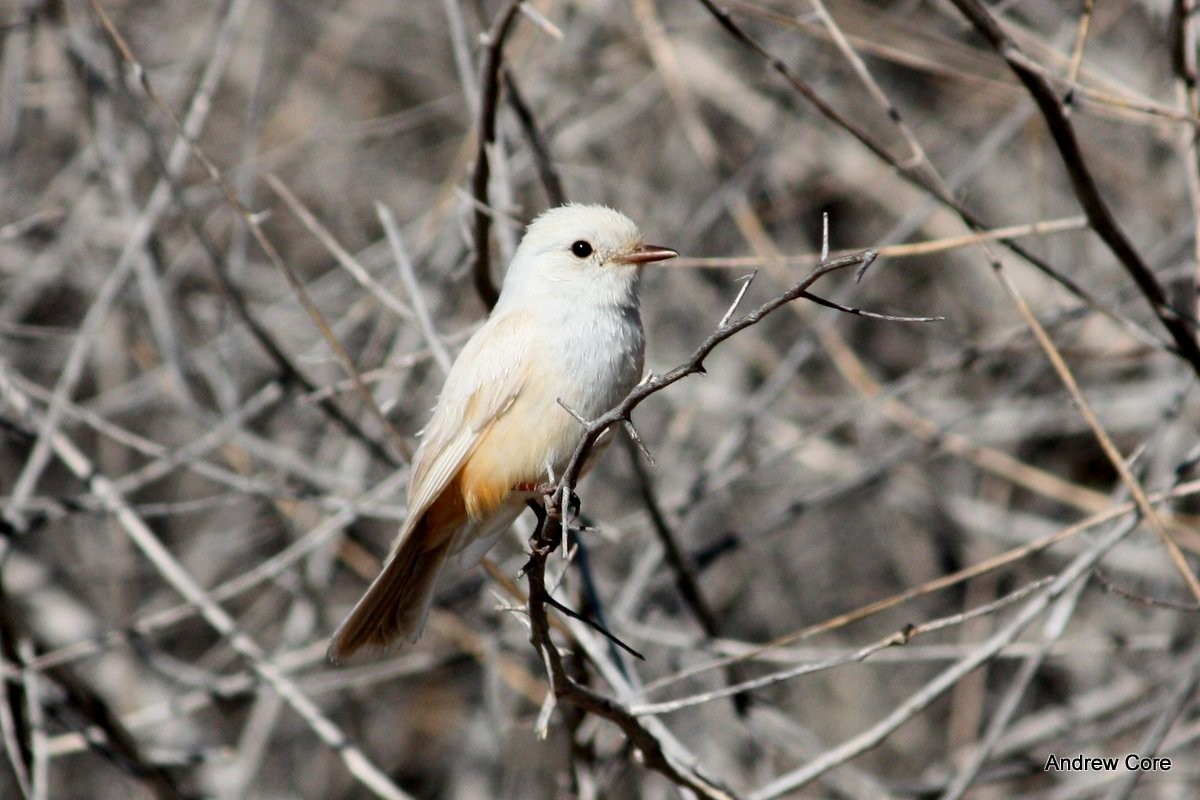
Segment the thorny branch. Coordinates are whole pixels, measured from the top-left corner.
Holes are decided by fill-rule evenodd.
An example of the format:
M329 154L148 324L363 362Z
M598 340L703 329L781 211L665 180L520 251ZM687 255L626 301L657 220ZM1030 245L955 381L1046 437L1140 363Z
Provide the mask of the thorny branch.
M592 421L581 420L571 409L567 409L586 429L565 471L550 494L550 513L544 508L538 509L538 524L530 542L531 556L524 570L529 580L529 609L532 628L531 641L544 660L555 696L615 723L642 754L647 765L681 786L691 789L706 798L732 798L728 791L690 769L672 762L663 751L661 744L624 706L573 681L564 668L561 655L551 638L546 606L559 607L546 590L545 565L550 554L565 542L570 516L568 509L574 497L573 491L582 464L597 440L610 426L619 423L631 424L630 414L641 401L690 375L704 372L703 360L721 343L788 303L808 295L807 289L828 273L858 265L861 273L874 261L875 251L868 250L833 260L825 258L799 283L740 317L731 318L745 293L746 285L741 288L730 308L714 330L696 349L685 363L662 375L652 377L635 388L617 407ZM561 518L561 527L550 523Z
M632 411L646 398L691 375L704 372L704 360L719 345L739 332L759 322L773 311L805 295L810 287L827 274L854 266L862 272L874 261L876 255L874 250L865 250L857 253L819 263L805 278L788 290L764 303L754 310L732 320L724 321L701 343L684 363L661 375L652 376L634 388L626 398L612 410L588 422L564 473L559 477L554 494L554 507L561 509L565 526L567 517L566 508L588 454L600 436L613 424L629 422Z
M646 765L678 785L696 792L701 797L710 800L735 800L735 795L689 766L677 763L665 753L662 744L638 719L619 703L573 680L564 665L562 655L552 638L547 610L550 597L545 578L546 561L562 542L557 526L551 524L552 517L543 510L538 516L537 526L530 540L531 554L525 570L529 583L529 610L531 626L531 642L543 659L555 697L616 724L634 747L641 753Z

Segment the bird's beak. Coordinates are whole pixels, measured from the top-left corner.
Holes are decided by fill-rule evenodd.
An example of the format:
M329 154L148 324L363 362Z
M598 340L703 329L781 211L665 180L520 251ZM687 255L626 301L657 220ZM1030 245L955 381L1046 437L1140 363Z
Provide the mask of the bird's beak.
M619 256L616 260L628 264L642 264L666 260L678 256L678 252L672 249L660 246L643 244L631 252Z

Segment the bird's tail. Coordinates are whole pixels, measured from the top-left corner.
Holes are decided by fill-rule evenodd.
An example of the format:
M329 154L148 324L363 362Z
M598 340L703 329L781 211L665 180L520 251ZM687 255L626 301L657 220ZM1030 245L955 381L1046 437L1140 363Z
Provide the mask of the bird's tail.
M335 663L342 662L361 649L382 650L400 637L414 642L421 634L431 607L437 579L448 556L455 538L450 532L422 530L426 521L422 521L402 542L386 563L380 573L333 636L327 655Z

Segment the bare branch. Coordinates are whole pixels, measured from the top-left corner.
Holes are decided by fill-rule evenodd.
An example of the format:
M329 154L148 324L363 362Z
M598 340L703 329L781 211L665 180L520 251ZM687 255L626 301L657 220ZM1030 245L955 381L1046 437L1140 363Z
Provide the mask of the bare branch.
M565 504L565 499L578 481L580 471L588 453L601 434L614 423L627 419L634 408L648 397L690 375L703 372L703 360L720 344L740 331L757 323L770 313L803 295L807 289L822 277L832 272L874 260L874 251L865 251L820 264L804 279L787 291L766 302L754 310L734 320L723 322L698 346L687 361L664 374L654 376L638 385L618 406L588 423L564 474L558 478L560 503Z
M488 206L488 187L491 173L488 150L496 140L496 116L499 97L503 47L521 0L507 0L497 14L490 29L485 36L479 113L477 123L477 142L475 162L471 183L473 197L476 203L472 230L474 254L472 273L477 294L488 310L495 305L499 292L491 275L489 238L490 216L481 208Z
M559 650L552 640L546 611L549 595L545 582L546 560L559 544L556 537L549 540L544 538L549 517L543 513L530 543L532 552L526 570L530 588L529 605L532 644L543 658L554 695L559 702L566 701L583 710L614 723L641 754L646 766L662 774L677 785L691 790L707 800L733 800L734 795L686 765L674 762L664 750L661 742L626 709L618 703L572 680L568 675Z
M1040 74L1029 66L1029 60L1013 40L1003 30L988 10L977 0L951 0L954 4L1006 61L1037 104L1070 177L1077 198L1092 226L1133 280L1172 339L1179 354L1200 377L1200 345L1197 341L1195 321L1183 315L1169 303L1165 290L1118 223L1104 199L1085 159L1071 124L1053 90Z

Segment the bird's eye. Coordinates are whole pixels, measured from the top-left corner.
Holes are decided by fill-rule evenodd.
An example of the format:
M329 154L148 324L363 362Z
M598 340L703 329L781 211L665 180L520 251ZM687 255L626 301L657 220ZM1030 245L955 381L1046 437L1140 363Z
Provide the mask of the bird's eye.
M593 248L589 242L582 240L580 240L573 243L570 248L571 252L577 257L581 259L586 258L592 254Z

